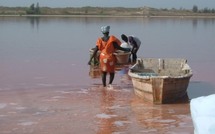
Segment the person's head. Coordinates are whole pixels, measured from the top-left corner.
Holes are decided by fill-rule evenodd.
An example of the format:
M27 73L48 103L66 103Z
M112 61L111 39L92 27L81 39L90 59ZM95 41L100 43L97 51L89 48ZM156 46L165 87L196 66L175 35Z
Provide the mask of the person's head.
M101 32L105 35L109 35L110 27L111 26L102 26L101 28Z
M121 39L127 43L128 41L128 39L126 35L122 34L121 37Z
M128 39L129 43L133 43L134 40L132 36L129 36Z

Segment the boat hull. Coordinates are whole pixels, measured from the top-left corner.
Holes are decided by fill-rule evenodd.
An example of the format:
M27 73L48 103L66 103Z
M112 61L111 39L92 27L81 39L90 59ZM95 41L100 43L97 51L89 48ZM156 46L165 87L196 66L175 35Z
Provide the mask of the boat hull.
M183 78L156 78L148 79L132 78L132 81L134 89L134 93L141 98L148 101L152 102L156 104L163 104L168 103L175 102L181 98L182 98L187 95L187 88L189 84L190 77L187 77Z
M128 73L131 78L133 85L135 94L141 98L152 102L156 104L162 104L175 102L179 100L185 96L187 96L187 90L189 83L190 79L192 76L192 71L188 64L187 65L187 60L183 59L166 59L148 58L144 58L142 59L138 59L137 63L132 67L129 69L129 73Z

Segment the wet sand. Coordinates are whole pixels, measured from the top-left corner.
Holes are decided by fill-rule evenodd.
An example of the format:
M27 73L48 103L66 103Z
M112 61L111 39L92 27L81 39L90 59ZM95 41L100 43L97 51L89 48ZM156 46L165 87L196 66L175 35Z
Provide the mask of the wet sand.
M56 88L50 87L14 90L0 90L0 134L50 134L96 134L125 134L132 133L163 134L193 134L193 126L188 103L161 105L154 105L148 102L141 100L134 95L131 84L124 84L124 86L119 86L119 84L115 84L113 90L108 90L98 85L93 85L90 87L76 87L64 86Z

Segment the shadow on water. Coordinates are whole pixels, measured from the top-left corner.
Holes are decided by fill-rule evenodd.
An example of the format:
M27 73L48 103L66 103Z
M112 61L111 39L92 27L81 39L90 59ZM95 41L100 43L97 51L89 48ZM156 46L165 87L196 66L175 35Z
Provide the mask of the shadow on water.
M215 94L215 89L214 85L211 84L206 82L193 81L193 82L191 81L188 88L188 93L189 99L197 98L197 97L210 95L211 94Z

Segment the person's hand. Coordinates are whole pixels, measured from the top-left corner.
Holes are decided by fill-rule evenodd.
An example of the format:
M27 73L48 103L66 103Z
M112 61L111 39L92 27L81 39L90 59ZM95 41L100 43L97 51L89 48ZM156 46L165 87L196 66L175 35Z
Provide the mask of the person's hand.
M125 48L126 52L130 52L132 50L129 48Z

